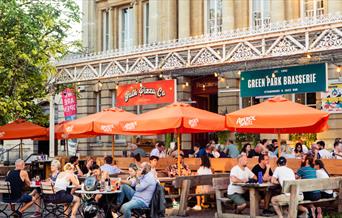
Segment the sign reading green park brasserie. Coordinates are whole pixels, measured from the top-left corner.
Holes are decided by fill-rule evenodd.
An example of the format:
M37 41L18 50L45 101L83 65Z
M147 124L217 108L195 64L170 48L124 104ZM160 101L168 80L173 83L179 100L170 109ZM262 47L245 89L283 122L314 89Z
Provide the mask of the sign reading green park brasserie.
M297 93L314 92L325 92L327 89L327 66L324 62L323 64L317 64L298 66L283 68L279 68L262 70L250 71L241 72L240 87L240 93L241 97L258 96L264 96L277 95Z

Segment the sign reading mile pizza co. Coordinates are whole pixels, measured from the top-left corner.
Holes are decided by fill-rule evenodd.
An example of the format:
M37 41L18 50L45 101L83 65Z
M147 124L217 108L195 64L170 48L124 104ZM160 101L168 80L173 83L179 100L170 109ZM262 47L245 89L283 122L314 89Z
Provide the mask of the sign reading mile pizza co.
M128 106L141 105L156 104L171 103L175 101L175 80L161 80L163 81L150 82L144 83L130 84L119 86L117 90L117 98L116 105L117 107Z

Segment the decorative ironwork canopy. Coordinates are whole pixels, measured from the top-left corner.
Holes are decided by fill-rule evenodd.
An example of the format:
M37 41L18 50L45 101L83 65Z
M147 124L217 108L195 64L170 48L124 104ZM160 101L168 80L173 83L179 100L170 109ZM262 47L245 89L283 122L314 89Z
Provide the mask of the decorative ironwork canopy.
M185 74L193 69L204 68L219 69L221 68L225 70L234 69L244 70L243 65L252 62L256 63L261 62L267 62L268 66L272 66L271 61L283 61L292 60L293 64L299 63L301 57L318 53L321 58L317 61L325 61L335 55L338 56L337 50L342 49L342 15L330 15L313 18L306 18L294 21L288 21L277 23L271 23L268 27L257 28L239 29L232 31L155 43L140 46L124 50L116 50L68 57L56 64L58 73L55 79L56 83L67 83L121 77L150 75L155 73L164 72L177 72L177 75Z

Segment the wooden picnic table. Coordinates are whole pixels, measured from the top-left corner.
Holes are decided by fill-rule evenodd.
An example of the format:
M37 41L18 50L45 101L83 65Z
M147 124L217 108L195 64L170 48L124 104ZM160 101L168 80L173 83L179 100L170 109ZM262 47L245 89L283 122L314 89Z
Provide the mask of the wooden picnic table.
M249 189L250 207L250 217L253 218L257 217L259 214L259 191L262 190L267 189L271 187L277 187L278 185L268 182L266 183L260 183L262 184L256 183L234 183L234 185L240 186L244 188Z
M173 177L158 177L159 182L162 183L171 183L177 178Z

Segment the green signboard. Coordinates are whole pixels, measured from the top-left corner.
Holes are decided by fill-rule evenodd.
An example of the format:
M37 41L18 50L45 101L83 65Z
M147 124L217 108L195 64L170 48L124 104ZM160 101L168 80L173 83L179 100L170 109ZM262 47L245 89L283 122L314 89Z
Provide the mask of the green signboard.
M278 68L262 70L250 71L246 71L241 73L240 85L240 97L261 96L268 96L288 94L296 93L315 92L325 92L327 89L327 66L324 62L323 64L315 64L282 68Z

